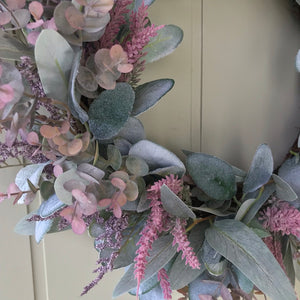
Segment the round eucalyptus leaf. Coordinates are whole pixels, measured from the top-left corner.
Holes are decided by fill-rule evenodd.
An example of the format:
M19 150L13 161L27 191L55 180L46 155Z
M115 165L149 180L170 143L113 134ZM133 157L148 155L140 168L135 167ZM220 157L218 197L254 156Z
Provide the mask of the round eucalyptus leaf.
M126 160L126 166L129 172L134 175L139 176L144 176L148 174L149 170L149 168L146 162L142 158L135 156L128 156L128 157Z
M67 8L71 7L75 7L74 6L70 1L61 1L56 7L54 11L54 16L55 24L58 30L64 34L69 35L73 34L76 30L75 28L71 27L65 16L65 15Z
M129 84L125 83L117 83L115 90L107 90L101 93L98 99L94 100L90 107L88 114L90 119L89 121L90 129L96 139L102 140L109 139L116 135L121 129L127 121L132 109L134 101L135 95L133 90Z
M236 187L235 176L232 168L229 164L222 160L214 156L209 155L201 153L193 153L187 157L187 169L192 178L198 187L204 191L207 195L217 200L226 200L230 199L235 195L236 191Z

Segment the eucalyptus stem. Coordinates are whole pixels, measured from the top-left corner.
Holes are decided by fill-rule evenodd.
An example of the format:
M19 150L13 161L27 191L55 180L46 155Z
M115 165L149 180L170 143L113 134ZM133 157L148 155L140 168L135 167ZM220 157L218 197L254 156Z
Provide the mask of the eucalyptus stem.
M93 166L95 166L98 160L99 156L99 144L97 140L95 141L96 145L95 153L94 155Z
M8 164L4 166L0 166L0 170L1 169L12 167L18 167L22 166L23 167L29 165L33 165L31 163L25 164L22 163L18 164L8 165Z
M188 232L196 225L200 223L208 220L210 221L216 217L212 215L207 217L206 217L194 220L194 221L186 230L186 232Z

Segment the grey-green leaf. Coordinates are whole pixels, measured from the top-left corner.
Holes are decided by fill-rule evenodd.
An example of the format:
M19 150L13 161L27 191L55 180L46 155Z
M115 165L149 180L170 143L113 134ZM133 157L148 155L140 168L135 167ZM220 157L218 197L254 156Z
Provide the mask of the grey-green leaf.
M68 104L70 108L72 115L83 123L87 122L88 120L88 116L87 112L83 109L81 107L79 103L80 103L80 99L81 95L77 92L75 86L77 73L80 66L80 62L82 51L77 49L75 52L71 71L69 85Z
M131 112L134 101L135 95L133 90L129 84L125 83L117 83L115 90L107 90L101 93L99 97L91 104L88 114L90 119L89 121L90 129L96 139L102 140L109 139L116 135L119 132L126 122Z
M45 92L47 96L67 103L68 95L68 85L74 57L74 52L66 40L56 31L48 29L43 29L36 42L35 49L35 58L40 78Z
M134 144L142 140L146 137L143 125L141 121L136 118L132 117L129 117L129 118L122 128L118 134L118 138L122 138L124 139L131 144Z
M135 156L130 155L126 160L126 166L129 172L134 175L139 176L144 176L148 174L149 170L149 168L147 164L142 158Z
M175 166L182 170L181 175L183 175L185 171L185 166L177 156L173 153L163 147L152 142L147 140L142 140L132 146L128 154L140 157L145 160L149 167L152 172L157 169L166 167Z
M297 195L288 183L283 179L277 175L273 173L272 177L275 183L277 196L282 200L290 202L291 201L295 201L298 197Z
M133 108L132 113L133 116L137 116L155 105L167 92L171 90L174 85L174 80L170 79L158 79L160 80L156 80L149 82L148 82L137 87L135 91L135 100Z
M258 200L254 198L255 199L248 199L242 203L242 204L238 210L235 217L235 220L239 220L239 221L243 219L243 218L247 213L252 205Z
M265 187L261 195L259 195L259 192L256 192L251 195L251 198L256 198L256 201L251 202L249 206L248 207L246 214L244 214L241 220L243 223L248 224L255 216L259 210L262 206L268 199L273 193L275 190L275 186L274 184L270 184Z
M16 39L12 37L3 31L1 29L0 34L0 58L6 60L14 60L12 61L20 60L21 55L22 56L28 56L32 59L34 60L34 57L33 50L26 46Z
M39 215L44 218L49 216L51 215L60 209L65 206L65 204L59 200L55 193L47 200L42 202L42 203L38 211Z
M202 153L194 153L187 156L187 169L192 178L198 187L204 191L207 195L217 200L226 200L231 199L235 195L236 189L236 185L235 176L232 167L226 162L214 156L209 155Z
M158 60L172 53L177 47L181 42L183 38L183 33L182 29L175 25L166 25L157 32L157 36L153 37L144 49L147 54L143 59L145 59L146 63L150 63Z
M274 166L272 154L271 150L269 146L265 144L261 144L257 149L253 159L251 165L244 182L243 191L245 193L253 192L268 182L273 172L273 168Z
M173 237L169 235L161 237L154 242L150 255L148 259L148 263L146 267L145 274L143 281L148 279L162 268L172 259L176 252L176 248L172 246ZM115 288L113 293L113 297L117 297L122 294L136 287L137 282L134 276L134 265L131 265L130 267L121 279Z
M264 293L274 300L280 300L284 299L291 300L296 300L296 296L292 286L289 280L280 266L268 248L260 238L249 228L244 224L236 220L225 219L227 220L218 221L210 228L206 230L206 238L209 244L218 252L233 264Z
M161 188L161 199L164 209L169 213L174 216L182 218L191 218L195 220L196 216L192 210L173 192L169 189L169 187L164 184Z

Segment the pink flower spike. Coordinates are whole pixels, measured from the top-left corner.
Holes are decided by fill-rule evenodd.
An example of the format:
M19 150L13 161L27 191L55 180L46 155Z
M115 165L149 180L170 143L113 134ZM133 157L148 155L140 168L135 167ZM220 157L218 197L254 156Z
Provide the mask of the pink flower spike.
M163 268L158 272L157 276L159 281L160 281L160 285L162 289L164 297L164 300L171 300L172 298L172 290L170 284L169 278L165 269Z
M35 45L35 44L40 33L39 31L34 31L30 32L27 36L27 39L28 43L29 43L33 45Z
M200 264L198 259L194 252L193 248L189 246L190 244L187 237L185 230L186 221L176 217L176 221L175 226L171 232L174 238L173 241L173 246L177 245L178 243L177 252L182 251L182 259L184 259L185 257L186 262L191 268L196 269L200 269Z
M40 20L38 20L35 22L28 23L26 27L29 29L34 29L38 28L42 26L44 22L41 18Z
M39 138L37 134L38 133L31 131L33 132L28 133L27 138L28 145L29 144L35 146L40 144L39 142Z
M36 21L41 19L41 17L44 11L43 6L40 2L36 1L32 1L29 5L29 7L28 7L31 14L34 18Z

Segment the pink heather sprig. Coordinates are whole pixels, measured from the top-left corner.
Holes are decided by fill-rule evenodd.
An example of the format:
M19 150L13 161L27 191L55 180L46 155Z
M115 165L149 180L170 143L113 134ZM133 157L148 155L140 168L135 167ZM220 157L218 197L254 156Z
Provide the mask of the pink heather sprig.
M158 272L157 277L158 275L158 280L160 281L160 285L162 289L164 297L164 300L171 300L172 298L172 290L170 284L169 278L167 273L165 269L163 268Z
M148 17L147 7L143 3L136 12L132 11L130 18L130 34L125 45L124 44L124 49L128 55L128 63L135 64L143 55L142 49L148 44L151 38L157 36L157 31L163 27L164 25L159 26L155 27L155 25L146 26L148 22L147 15Z
M263 239L264 242L267 246L284 271L286 272L286 270L283 261L283 257L281 249L281 243L279 239L272 236L270 236Z
M200 264L198 259L194 252L193 248L191 246L190 248L190 243L188 240L185 230L186 221L179 218L176 218L175 225L172 231L171 232L174 238L173 241L173 245L174 247L177 243L178 244L177 248L177 252L182 251L182 259L186 258L185 259L187 264L194 269L198 269L200 268Z
M99 49L102 48L106 48L110 49L114 44L115 39L117 36L119 32L121 27L126 23L125 17L129 12L128 5L132 4L133 0L117 0L113 8L110 12L110 17L111 19L109 23L106 28L104 35L101 37L100 41L100 45Z
M279 232L283 235L289 235L291 234L299 238L300 238L300 212L296 208L292 206L287 202L281 201L277 201L276 203L269 207L264 210L261 215L260 220L263 220L263 226L272 232Z
M140 234L140 239L137 244L140 246L136 252L135 263L135 269L134 273L137 280L137 298L141 281L144 278L145 270L147 263L147 258L152 247L153 242L157 239L160 233L169 229L168 225L169 217L168 213L163 209L160 199L160 189L164 183L166 185L175 193L178 194L182 189L182 181L180 180L172 174L165 178L158 181L153 184L147 191L147 198L151 200L150 207L151 211L149 215L147 220L146 225Z

